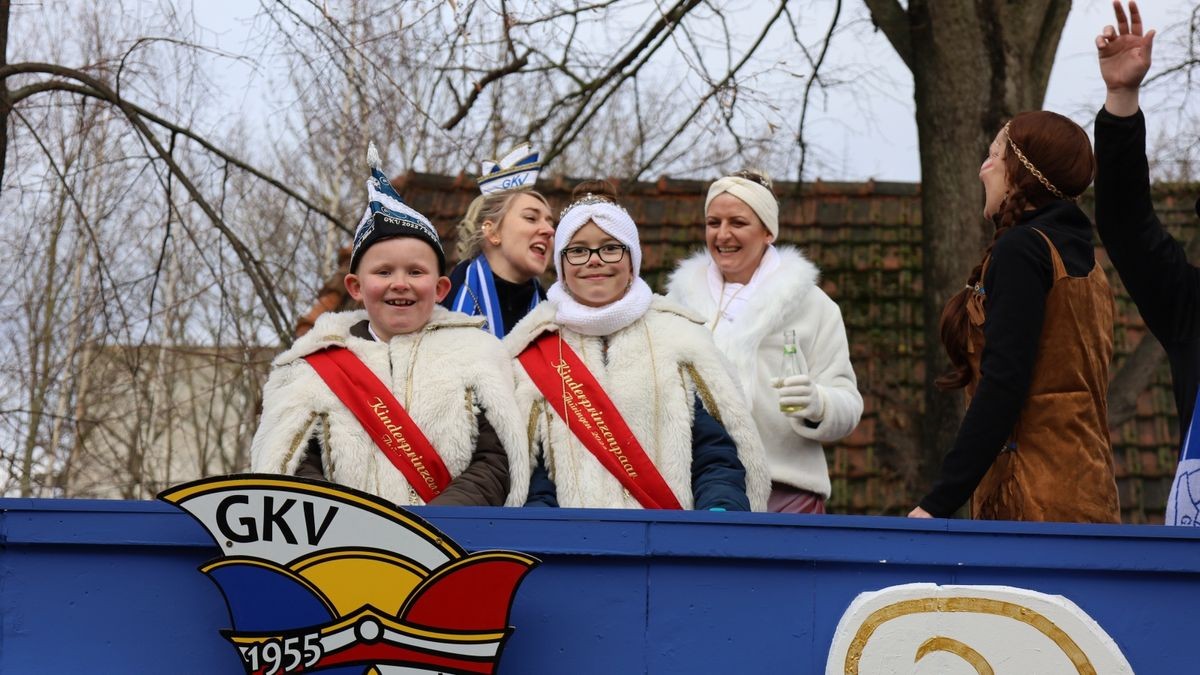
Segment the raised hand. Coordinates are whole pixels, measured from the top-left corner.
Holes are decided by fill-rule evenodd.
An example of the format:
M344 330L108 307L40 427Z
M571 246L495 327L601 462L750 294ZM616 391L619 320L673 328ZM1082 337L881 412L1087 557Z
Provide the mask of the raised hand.
M1115 28L1111 25L1106 26L1095 41L1098 52L1100 70L1108 92L1106 106L1112 114L1126 116L1137 111L1137 90L1151 66L1154 29L1143 34L1143 24L1136 2L1130 0L1128 18L1120 0L1114 0L1113 5L1117 24Z

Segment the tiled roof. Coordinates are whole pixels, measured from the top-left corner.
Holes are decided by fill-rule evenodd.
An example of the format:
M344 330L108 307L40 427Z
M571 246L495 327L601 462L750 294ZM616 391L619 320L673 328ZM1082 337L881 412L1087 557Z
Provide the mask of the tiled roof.
M908 183L815 183L804 185L801 199L795 196L796 184L776 182L775 191L780 197L780 242L797 244L822 270L821 286L841 306L866 410L858 429L842 442L826 446L834 489L829 509L836 513L905 514L927 486L914 484L917 424L922 408L923 361L920 186ZM1133 418L1112 429L1120 496L1126 522L1161 522L1178 444L1173 398L1165 359L1160 359L1149 388L1140 395ZM639 225L643 251L643 277L659 291L676 261L703 246L703 202L708 182L664 179L655 182L617 183L622 202ZM393 181L401 196L437 226L448 254L453 256L456 224L478 191L468 176L449 177L410 173ZM1102 250L1097 251L1116 293L1115 359L1113 374L1146 332L1142 322ZM1159 215L1180 240L1189 241L1198 226L1191 207L1197 191L1194 186L1158 186L1156 200ZM349 257L344 251L339 273L326 284L313 310L301 320L296 330L302 334L321 312L350 306L341 282ZM539 188L557 210L567 203L574 181L558 180L539 182ZM1090 212L1090 200L1085 198L1084 209Z

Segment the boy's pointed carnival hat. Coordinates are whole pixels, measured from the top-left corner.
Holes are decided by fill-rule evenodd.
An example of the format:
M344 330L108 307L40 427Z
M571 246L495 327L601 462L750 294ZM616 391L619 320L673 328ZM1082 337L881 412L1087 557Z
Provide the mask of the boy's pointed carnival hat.
M539 160L539 151L527 142L516 147L498 160L483 160L482 165L482 175L477 178L481 193L488 194L500 191L533 187L537 180L542 165Z
M379 155L372 141L368 146L367 160L371 170L371 176L367 182L369 203L356 229L350 264L350 272L354 273L364 253L370 246L383 240L398 237L410 237L419 239L429 244L437 256L439 275L445 275L445 255L438 233L427 218L404 203L383 172Z

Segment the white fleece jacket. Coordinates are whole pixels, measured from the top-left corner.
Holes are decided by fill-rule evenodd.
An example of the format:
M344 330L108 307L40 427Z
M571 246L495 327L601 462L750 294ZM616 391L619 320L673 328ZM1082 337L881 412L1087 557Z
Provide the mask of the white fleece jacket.
M778 246L780 266L764 279L749 299L734 323L725 326L716 337L717 346L730 362L738 376L766 450L772 480L829 497L831 486L824 452L820 443L837 441L851 433L861 418L863 402L849 358L848 343L839 307L816 285L820 271L794 247ZM823 400L824 418L813 428L779 410L777 390L771 386L772 378L780 376L783 363L783 333L790 328L796 330L798 349ZM711 329L719 306L710 291L707 276L711 260L707 251L701 251L681 262L668 281L668 297L703 316Z
M329 480L381 496L402 505L424 503L409 488L407 481L303 357L333 344L345 345L385 383L435 448L453 477L465 471L475 450L478 433L476 416L481 407L507 452L511 485L507 505L522 505L527 497L529 476L523 418L518 417L513 394L512 364L500 341L480 328L483 320L436 306L429 323L420 331L395 337L388 343L365 340L349 334L350 328L368 317L364 310L322 314L311 330L275 359L263 395L263 413L251 449L252 471L293 475L305 454L308 438L316 432L322 440L322 462Z
M661 296L654 296L648 312L634 323L606 337L583 336L555 324L556 308L553 302L543 302L518 323L504 341L514 359L543 331L559 332L599 382L685 509L693 509L692 480L692 429L695 398L698 394L707 411L722 424L733 440L746 471L747 492L752 510L764 511L770 483L761 441L735 382L699 318ZM517 403L523 419L528 419L528 456L522 461L531 466L537 447L542 447L561 507L614 508L643 508L578 440L550 407L518 361L514 361L517 383Z

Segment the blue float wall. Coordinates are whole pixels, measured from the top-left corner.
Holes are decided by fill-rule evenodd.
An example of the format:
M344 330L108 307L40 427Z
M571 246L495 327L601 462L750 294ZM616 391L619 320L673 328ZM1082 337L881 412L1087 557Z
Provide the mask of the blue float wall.
M1088 613L1117 642L1137 673L1200 673L1200 657L1194 657L1200 604L1200 532L1147 526L1051 525L864 517L425 507L413 509L469 550L500 548L527 552L544 560L519 588L510 622L517 628L502 657L500 672L506 675L721 673L822 673L837 622L858 593L910 582L1005 585L1064 595ZM0 673L159 673L240 674L240 659L217 631L230 626L222 596L197 567L218 554L206 532L186 514L161 503L51 500L0 500Z

